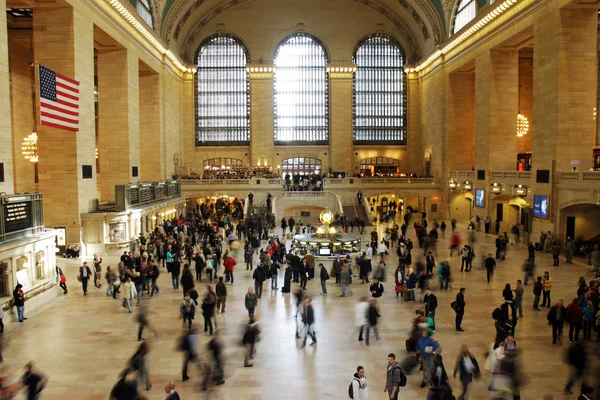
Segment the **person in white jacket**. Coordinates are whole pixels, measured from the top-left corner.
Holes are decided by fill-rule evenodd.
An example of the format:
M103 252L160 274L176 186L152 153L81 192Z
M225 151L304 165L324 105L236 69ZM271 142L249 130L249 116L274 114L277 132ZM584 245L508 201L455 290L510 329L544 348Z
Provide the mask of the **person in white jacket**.
M123 285L123 299L125 300L126 306L130 314L131 312L132 314L132 299L136 298L137 296L137 291L134 284L132 283L131 278L130 276L127 276L126 281Z
M366 377L364 368L362 366L358 366L357 371L354 375L352 383L353 393L353 399L358 400L368 400L368 385Z
M363 342L363 332L368 323L367 316L367 312L369 308L369 303L367 302L367 298L363 296L359 299L359 303L356 304L355 309L355 317L357 326L359 330L359 336L358 340Z

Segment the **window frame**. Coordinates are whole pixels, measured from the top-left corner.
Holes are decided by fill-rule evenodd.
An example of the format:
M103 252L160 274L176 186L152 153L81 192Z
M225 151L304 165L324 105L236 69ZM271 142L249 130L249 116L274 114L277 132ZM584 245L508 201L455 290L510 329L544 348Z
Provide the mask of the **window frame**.
M353 63L357 65L353 78L352 113L353 111L352 132L354 145L383 145L381 144L406 146L408 143L408 106L407 102L408 82L406 72L403 70L407 62L406 52L400 42L392 36L379 33L365 36L355 47L352 58ZM403 89L400 94L401 98L400 104L402 105L403 112L401 118L403 123L401 128L392 127L384 127L389 130L397 130L401 133L402 138L393 140L379 139L371 140L357 139L357 127L356 123L357 119L357 75L361 69L357 59L357 54L360 48L365 45L374 38L385 38L398 48L402 55L404 63L399 67L392 67L388 66L382 67L389 70L400 71L403 78ZM362 129L372 129L376 126L371 126ZM385 93L395 93L390 90Z
M329 145L330 139L330 96L329 73L326 68L330 61L329 53L327 48L321 40L315 36L311 34L303 32L298 32L289 35L280 41L277 46L274 53L273 62L275 67L275 71L273 77L273 119L274 123L273 130L273 138L275 146L296 146ZM277 108L277 73L278 69L283 69L288 67L277 67L276 61L280 51L287 42L296 37L308 37L318 45L323 52L325 63L323 67L325 95L324 106L325 110L325 132L326 138L312 141L306 140L292 140L288 141L278 140L277 119L278 121ZM315 67L304 67L307 69Z
M467 26L474 20L477 18L478 4L477 0L458 0L452 19L452 31L451 35L455 34ZM470 20L466 22L458 29L456 29L456 20L460 13L464 10L471 5L473 5L475 11L473 16Z
M232 146L249 146L251 139L250 110L250 75L247 70L247 65L250 61L250 54L247 46L237 37L228 33L218 33L205 38L199 45L194 58L197 70L194 76L194 102L195 146L198 147L223 146L231 147ZM244 129L247 133L246 140L230 141L208 140L201 140L201 132L209 132L201 128L199 124L199 78L202 72L199 63L200 51L211 41L223 37L231 39L244 50L245 58L244 72L246 75L245 97L246 105L246 125ZM241 66L236 68L242 68Z
M155 28L154 23L154 18L152 6L151 2L148 0L137 0L136 3L136 11L143 21L153 29ZM140 11L139 9L140 5L149 14L150 18L150 22L147 21L141 13L140 15Z

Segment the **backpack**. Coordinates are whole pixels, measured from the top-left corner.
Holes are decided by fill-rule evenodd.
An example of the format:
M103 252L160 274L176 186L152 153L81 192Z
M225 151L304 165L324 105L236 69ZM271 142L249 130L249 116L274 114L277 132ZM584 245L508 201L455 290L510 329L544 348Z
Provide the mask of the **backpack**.
M348 394L350 399L354 399L353 387L353 383L356 379L357 382L358 380L357 378L353 378L353 379L349 386L348 390Z
M399 366L395 366L393 370L398 369L400 372L400 378L399 387L405 387L407 383L407 378Z

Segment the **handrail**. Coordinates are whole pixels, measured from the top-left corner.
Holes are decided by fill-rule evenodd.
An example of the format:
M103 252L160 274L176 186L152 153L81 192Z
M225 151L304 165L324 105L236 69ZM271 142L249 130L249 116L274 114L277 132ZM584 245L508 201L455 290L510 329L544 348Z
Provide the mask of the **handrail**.
M558 172L558 179L560 183L562 181L567 182L571 182L576 181L581 182L600 183L600 171L570 171L568 172Z

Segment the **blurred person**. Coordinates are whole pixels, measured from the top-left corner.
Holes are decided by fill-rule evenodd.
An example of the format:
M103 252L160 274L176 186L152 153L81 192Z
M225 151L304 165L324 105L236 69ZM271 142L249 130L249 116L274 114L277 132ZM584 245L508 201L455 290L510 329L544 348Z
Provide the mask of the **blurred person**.
M183 296L186 296L191 288L194 287L194 277L188 264L185 264L183 270L180 280L183 292Z
M159 288L157 284L157 280L160 274L160 271L157 264L154 264L151 260L150 264L152 265L149 268L149 274L151 281L151 292L150 296L153 296L156 291L157 295L159 292Z
M259 340L260 328L257 322L252 318L251 318L248 324L244 335L242 341L246 348L244 363L244 367L253 367L252 361L256 352L255 345L258 340Z
M40 399L41 393L46 385L47 383L47 377L35 370L33 361L31 361L26 364L25 368L25 372L22 378L23 385L27 392L27 400L36 400Z
M217 333L215 337L208 342L207 347L208 352L214 364L214 369L209 363L202 385L202 389L206 391L207 387L208 381L212 372L215 382L217 386L221 385L225 383L224 379L224 362L223 358L224 346Z
M180 396L179 395L175 390L175 386L174 382L171 381L165 385L165 392L167 395L166 400L180 400Z
M370 306L365 295L359 299L359 301L355 307L355 320L357 325L359 329L359 335L358 340L363 342L363 332L366 327L368 323L368 318L367 314Z
M190 379L187 373L188 369L188 365L190 361L195 362L201 370L201 366L198 359L199 349L198 347L199 335L195 330L191 330L183 336L180 340L179 350L184 351L184 358L182 372L182 381L184 382Z
M114 293L116 292L115 283L116 282L118 278L116 273L112 268L111 266L107 266L106 274L107 288L106 295L115 297Z
M514 314L521 318L523 317L523 309L522 304L523 302L524 288L521 280L517 280L515 289L512 289L515 293L513 306Z
M436 354L433 358L433 365L431 381L427 399L430 400L442 400L450 398L452 395L452 391L446 371L443 363L443 359L441 354Z
M567 362L571 368L571 372L564 389L564 394L567 395L573 394L571 388L577 379L581 379L582 383L582 387L587 386L586 382L585 371L586 367L589 367L585 346L581 343L573 343L567 352Z
M129 368L128 366L130 372L137 372L137 377L139 381L145 383L146 391L151 390L152 386L150 381L150 377L148 369L148 360L149 346L147 341L143 341L140 345L137 350L132 357L129 362Z
M595 311L594 306L592 301L588 301L586 305L582 310L583 316L583 340L592 340L592 328L595 323Z
M113 387L109 396L109 400L139 400L140 398L137 389L137 384L133 382L127 380L128 367L119 374L119 379Z
M485 259L484 264L487 274L487 282L489 283L494 273L494 270L496 266L496 261L493 256L492 253L488 253L488 257Z
M155 335L155 337L159 337L159 333L150 323L148 317L148 308L145 302L142 302L138 310L138 313L136 317L137 321L139 325L138 330L138 341L142 341L145 340L143 336L143 330L147 327L153 331Z
M369 302L369 306L367 310L367 321L368 323L366 327L366 337L365 344L368 346L370 342L370 330L373 329L375 334L376 340L380 340L379 331L378 333L377 324L378 320L380 317L380 312L376 301L377 300L373 299Z
M350 285L351 285L352 281L352 275L351 270L347 264L343 264L345 265L342 265L342 269L340 279L341 284L342 288L342 293L339 297L345 297ZM349 294L353 294L351 288Z
M305 325L306 329L304 337L301 348L305 347L308 335L312 340L311 346L316 345L317 341L316 336L314 330L315 317L314 316L314 310L312 304L312 300L309 296L304 299L304 304L302 316L302 321Z
M416 347L417 357L421 360L421 364L423 373L423 378L420 387L423 388L431 381L432 372L433 368L433 358L435 354L439 347L438 343L431 338L430 331L425 329L422 332L421 338L418 341Z
M592 387L588 386L582 386L580 395L577 400L592 400L595 398L594 395L594 390Z
M188 325L188 329L191 330L192 328L192 322L195 316L196 306L195 302L187 295L180 304L180 313L183 323L184 328L187 320Z
M473 378L478 378L480 375L480 369L476 359L471 353L466 345L462 345L458 355L453 374L454 378L459 373L460 380L462 387L462 392L458 399L458 400L462 400L466 398L466 394L468 390L468 386L473 380Z

